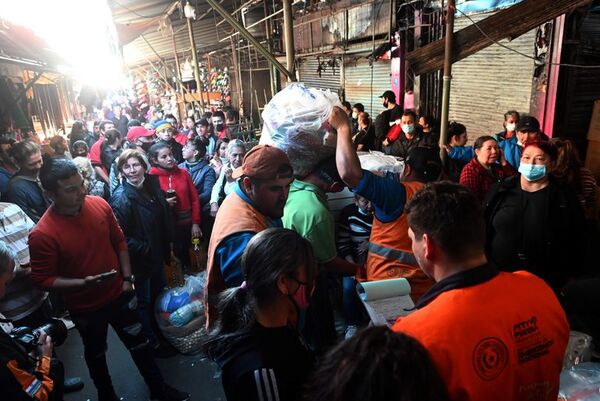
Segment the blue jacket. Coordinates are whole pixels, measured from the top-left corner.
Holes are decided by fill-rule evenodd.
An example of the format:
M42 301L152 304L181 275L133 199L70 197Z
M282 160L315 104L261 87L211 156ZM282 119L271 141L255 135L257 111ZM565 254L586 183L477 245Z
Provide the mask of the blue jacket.
M8 189L8 184L10 179L12 175L9 171L5 169L0 167L0 195L4 196Z
M512 138L499 141L499 148L503 151L506 161L518 170L520 164L520 160L522 152L522 147L517 144L516 136L513 136Z
M170 244L172 237L172 229L169 208L156 176L147 174L144 183L144 191L138 190L124 180L120 186L115 190L109 201L112 208L126 239L131 260L133 272L140 279L148 278L162 269L164 263L168 260L170 253Z
M18 206L36 223L39 221L47 209L49 205L45 197L44 197L42 189L39 183L23 176L18 173L12 176L8 183L7 193L3 194L3 200L7 202L16 204Z
M213 187L217 178L214 170L206 161L202 160L197 163L191 164L186 161L178 165L181 168L187 170L190 174L194 185L198 193L202 210L206 211L210 210L210 199Z
M475 156L474 148L471 146L454 146L448 156L452 159L457 160L465 164L471 161Z

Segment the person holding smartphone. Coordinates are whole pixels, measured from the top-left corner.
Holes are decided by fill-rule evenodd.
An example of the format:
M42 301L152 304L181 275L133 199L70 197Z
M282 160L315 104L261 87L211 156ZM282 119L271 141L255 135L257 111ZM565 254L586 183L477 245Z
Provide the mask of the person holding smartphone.
M107 332L109 323L130 353L139 371L150 389L150 399L155 400L172 401L189 399L189 394L177 390L166 384L155 361L149 341L143 331L136 311L137 301L133 292L134 277L132 273L127 243L109 204L101 198L87 195L83 179L74 163L68 160L50 160L45 163L40 175L42 185L52 204L31 233L29 239L31 259L31 279L43 289L54 289L63 292L66 305L83 341L85 360L97 390L99 401L114 401L119 399L114 390L106 362Z

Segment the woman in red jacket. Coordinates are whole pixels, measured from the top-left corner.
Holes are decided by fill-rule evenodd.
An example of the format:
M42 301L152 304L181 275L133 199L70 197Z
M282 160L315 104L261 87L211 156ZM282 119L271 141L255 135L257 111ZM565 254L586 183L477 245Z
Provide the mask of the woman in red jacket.
M200 220L200 201L190 175L187 171L178 167L170 146L164 143L157 143L151 147L148 153L152 167L148 173L158 176L162 190L165 191L166 197L174 216L175 227L174 234L174 253L181 261L186 270L190 267L189 250L192 237L201 237Z

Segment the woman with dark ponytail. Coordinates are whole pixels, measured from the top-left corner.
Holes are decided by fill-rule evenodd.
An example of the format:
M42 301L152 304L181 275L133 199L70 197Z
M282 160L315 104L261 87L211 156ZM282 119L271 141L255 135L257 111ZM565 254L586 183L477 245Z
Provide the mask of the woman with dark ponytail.
M249 243L242 257L242 270L245 280L242 286L224 291L219 302L219 318L205 346L206 353L219 364L222 370L222 383L228 401L247 400L297 400L302 397L301 389L313 366L314 356L304 343L296 329L299 312L307 307L312 291L317 266L310 243L294 231L281 228L271 228L257 234Z

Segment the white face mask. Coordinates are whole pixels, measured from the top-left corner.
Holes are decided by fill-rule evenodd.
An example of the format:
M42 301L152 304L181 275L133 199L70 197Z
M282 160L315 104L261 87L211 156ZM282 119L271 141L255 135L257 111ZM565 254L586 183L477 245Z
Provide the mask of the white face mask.
M507 123L506 126L506 130L510 132L514 132L516 128L516 124L514 123Z
M143 186L145 180L145 176L142 176L142 177L139 183L135 184L132 182L126 177L126 181L131 185L137 189L141 189Z
M352 114L352 118L356 120L358 117L358 113L354 112Z

